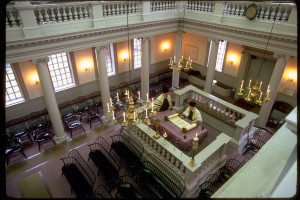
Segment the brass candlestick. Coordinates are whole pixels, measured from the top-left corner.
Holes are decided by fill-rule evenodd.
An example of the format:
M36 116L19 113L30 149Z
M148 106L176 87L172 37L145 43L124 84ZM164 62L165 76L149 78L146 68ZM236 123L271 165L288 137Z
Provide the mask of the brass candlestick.
M189 163L189 166L193 167L195 165L194 162L195 150L196 152L198 145L198 141L199 139L196 134L196 137L193 138L194 142L193 141L192 152L192 157Z
M160 123L160 121L159 120L155 120L156 129L156 133L153 137L156 139L160 138L160 135L158 134L159 130L159 127L158 127Z

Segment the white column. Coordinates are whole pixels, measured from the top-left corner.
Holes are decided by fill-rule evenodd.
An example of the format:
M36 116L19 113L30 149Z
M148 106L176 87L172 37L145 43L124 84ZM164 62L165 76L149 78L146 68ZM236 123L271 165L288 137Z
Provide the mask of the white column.
M264 127L266 124L272 107L276 97L279 87L285 68L287 61L290 57L291 56L284 55L280 55L276 53L274 55L275 58L278 58L275 65L269 84L270 86L270 91L269 95L270 101L266 102L267 101L263 101L263 103L259 113L259 116L256 121L256 125L260 127Z
M107 70L105 58L104 48L108 48L107 44L106 46L96 47L98 63L99 82L100 86L101 97L103 109L104 115L108 111L107 104L108 103L110 102L110 96L109 83L107 74Z
M142 58L141 75L141 98L144 100L148 99L147 98L147 92L149 95L149 68L150 64L149 53L149 37L144 37L146 38L142 38Z
M65 132L56 99L51 80L50 81L49 71L48 73L46 62L48 62L50 58L46 57L42 57L44 58L40 58L31 60L31 61L37 68L37 70L40 82L42 89L45 102L46 106L52 125L53 129L54 129L55 137L54 137L57 143L60 143L65 141L69 138Z
M177 31L176 34L175 43L174 52L174 56L176 56L176 62L177 64L181 56L182 37L182 31ZM173 90L179 88L179 81L180 71L176 70L176 68L173 68L172 81L172 88Z
M240 65L237 77L237 82L235 90L236 90L234 97L236 100L238 97L237 92L238 94L239 90L240 86L241 88L241 84L245 74L249 59L251 55L250 55L248 50L245 50L241 53L243 54L241 63L240 64Z
M219 40L215 39L210 39L209 37L210 43L210 48L209 52L208 67L206 75L206 79L205 84L204 91L208 93L211 93L211 86L214 76L216 63L218 50L218 44Z

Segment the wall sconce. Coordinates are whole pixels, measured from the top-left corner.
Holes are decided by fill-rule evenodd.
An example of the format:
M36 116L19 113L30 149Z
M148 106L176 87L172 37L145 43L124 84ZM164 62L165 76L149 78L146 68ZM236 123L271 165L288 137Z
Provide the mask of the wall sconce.
M85 72L90 71L90 68L89 67L85 67L84 71L85 69Z
M292 72L288 74L288 78L287 81L292 82L293 82L293 81L296 77L296 73Z
M31 79L34 84L37 85L40 83L38 74L34 73L31 74Z
M169 50L170 46L171 45L167 42L166 42L162 44L162 50L165 51Z
M84 72L90 71L92 64L93 63L89 60L86 60L82 61L80 65L82 70L86 71Z
M228 60L230 61L228 61L231 65L236 62L237 58L235 55L230 55Z
M128 59L128 52L124 52L121 54L121 58L123 61L127 61Z

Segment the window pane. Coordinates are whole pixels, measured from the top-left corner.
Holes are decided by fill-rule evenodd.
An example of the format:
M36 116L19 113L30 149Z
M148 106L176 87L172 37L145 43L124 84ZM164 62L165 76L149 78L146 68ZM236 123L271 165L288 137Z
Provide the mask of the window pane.
M52 80L53 85L55 90L57 90L64 86L74 85L74 81L72 77L72 72L69 65L68 58L66 53L62 53L60 54L50 55L49 57L48 68L50 72ZM51 62L56 63L53 68L49 67L51 64ZM68 81L67 79L68 77Z
M140 68L141 66L141 55L140 57L141 53L141 38L134 38L134 55L133 53L134 59L133 58L134 62L134 69Z
M11 105L22 102L24 99L21 92L14 74L13 69L12 69L10 64L6 64L6 106Z
M224 59L225 53L227 42L228 41L223 40L225 41L221 41L219 42L218 51L217 60L215 68L216 71L222 72L223 63Z

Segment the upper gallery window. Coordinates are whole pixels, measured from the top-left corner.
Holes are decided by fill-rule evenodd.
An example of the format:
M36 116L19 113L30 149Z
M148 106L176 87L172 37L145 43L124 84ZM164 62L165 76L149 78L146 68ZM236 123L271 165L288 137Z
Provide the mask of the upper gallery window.
M140 68L141 66L141 38L134 38L134 43L133 41L134 45L134 69Z
M10 64L6 64L6 107L9 106L23 102L25 100L22 94L15 76L13 69Z
M107 74L108 76L115 75L115 69L114 60L113 47L113 43L110 43L109 47L104 49L106 64L107 70Z
M222 40L224 41L219 41L218 52L216 64L215 69L217 71L222 72L224 57L225 57L225 53L227 42L228 41Z
M64 90L70 87L75 85L72 69L70 66L69 57L68 53L62 53L58 54L54 54L49 56L48 68L49 70L53 85L54 88L56 92L59 91Z

